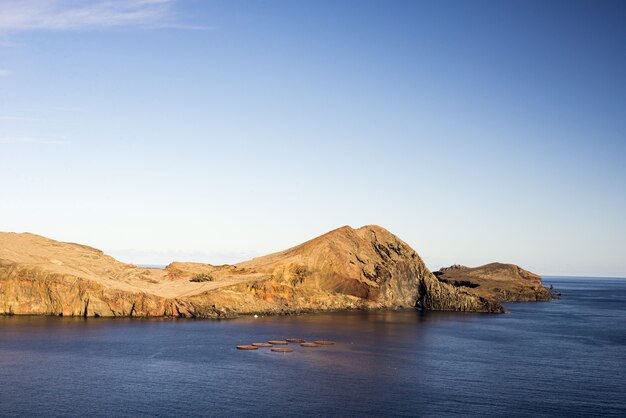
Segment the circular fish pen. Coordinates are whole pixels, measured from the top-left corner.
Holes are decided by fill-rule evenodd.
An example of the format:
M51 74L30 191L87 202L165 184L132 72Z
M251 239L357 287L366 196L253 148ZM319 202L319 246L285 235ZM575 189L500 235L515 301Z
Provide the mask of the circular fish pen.
M306 340L299 338L287 338L286 341L290 343L305 343L306 341Z
M266 343L252 343L252 346L259 347L272 347L273 345L274 344Z
M324 340L319 340L314 342L314 343L320 345L334 345L335 343L334 341Z
M303 343L301 343L300 346L305 347L319 347L320 345L321 344L314 343L308 342L310 343L305 342Z
M253 345L238 345L235 347L239 350L255 350L259 348Z
M293 352L293 349L284 347L274 347L276 348L272 348L271 351L276 352L281 352L285 353L289 352Z
M267 343L274 345L287 345L288 343L288 341L284 340L271 340Z

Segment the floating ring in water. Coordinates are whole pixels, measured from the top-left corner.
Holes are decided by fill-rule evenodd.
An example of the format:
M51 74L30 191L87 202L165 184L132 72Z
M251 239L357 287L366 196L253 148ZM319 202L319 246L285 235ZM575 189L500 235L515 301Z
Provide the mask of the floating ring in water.
M272 348L271 351L276 352L293 352L293 349L289 348L277 347L276 348Z

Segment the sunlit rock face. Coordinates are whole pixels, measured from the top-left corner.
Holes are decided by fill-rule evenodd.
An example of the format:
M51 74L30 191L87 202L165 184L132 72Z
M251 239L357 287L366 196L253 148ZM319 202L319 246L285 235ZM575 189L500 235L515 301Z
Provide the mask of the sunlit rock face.
M433 275L411 247L383 228L376 226L366 226L358 229L343 227L284 251L237 264L216 266L206 264L174 262L164 269L143 268L120 262L94 248L72 243L63 243L32 234L0 233L0 314L24 314L78 316L117 316L230 317L252 313L281 314L347 309L408 308L480 312L504 312L499 304L468 288L443 282Z
M497 302L515 302L548 301L552 299L552 292L542 285L541 276L530 272L512 264L493 263L473 268L457 265L441 269L434 274L441 282L465 289L472 293Z

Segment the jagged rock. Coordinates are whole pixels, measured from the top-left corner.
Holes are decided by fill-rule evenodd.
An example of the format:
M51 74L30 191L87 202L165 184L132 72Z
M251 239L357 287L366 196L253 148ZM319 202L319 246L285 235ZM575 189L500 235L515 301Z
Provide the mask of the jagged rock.
M462 288L470 293L499 302L546 301L551 300L553 296L551 290L542 286L541 276L525 270L513 264L493 263L474 268L457 265L441 269L433 274L443 283L450 284L458 288Z
M173 262L164 269L144 268L122 263L93 248L73 243L63 243L32 234L0 233L0 314L29 314L75 316L160 316L225 318L245 314L290 314L325 310L417 307L422 309L482 312L504 312L500 305L466 289L441 282L427 268L414 250L385 229L377 226L368 226L357 229L343 227L287 250L234 265L215 266L206 264ZM201 277L212 277L211 281L195 281L191 279Z

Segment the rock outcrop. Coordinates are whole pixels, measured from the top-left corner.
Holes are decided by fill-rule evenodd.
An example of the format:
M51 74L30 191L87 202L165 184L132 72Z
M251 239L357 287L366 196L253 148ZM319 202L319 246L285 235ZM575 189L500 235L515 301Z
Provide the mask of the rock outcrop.
M548 301L553 298L550 290L542 286L541 276L525 270L514 264L492 263L478 267L471 268L460 265L454 265L446 268L442 268L433 274L443 283L450 284L458 288L462 288L475 295L498 302L513 302Z
M446 283L435 277L412 248L382 227L367 226L357 229L343 227L287 250L234 265L213 266L208 264L174 262L164 269L144 268L120 262L91 247L70 243L63 243L32 234L0 233L0 314L60 315L67 316L112 316L231 317L243 314L277 314L346 309L368 309L412 307L428 310L446 310L476 312L505 312L499 304L467 288Z

